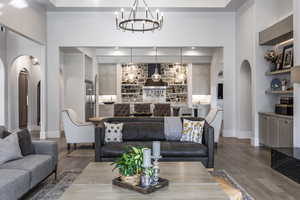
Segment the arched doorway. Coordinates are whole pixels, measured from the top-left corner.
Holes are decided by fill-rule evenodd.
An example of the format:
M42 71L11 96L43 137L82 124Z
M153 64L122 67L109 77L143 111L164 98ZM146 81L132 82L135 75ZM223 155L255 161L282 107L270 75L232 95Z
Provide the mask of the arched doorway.
M1 59L0 60L0 125L5 125L5 72L3 63Z
M239 90L239 138L251 138L253 133L252 132L252 102L252 79L251 66L249 62L250 61L245 60L242 64L240 69Z
M18 84L19 91L18 95L19 99L19 128L27 128L28 124L28 103L29 105L28 98L28 85L29 73L27 69L23 68L19 73Z
M41 69L40 65L38 61L35 57L31 56L24 55L16 58L12 63L9 73L9 89L8 93L9 97L9 107L8 111L9 117L9 127L12 131L18 128L27 128L31 131L36 135L38 135L40 130L41 107L38 102L41 102L41 98L39 97L41 93L40 88L41 84L38 83L41 81Z

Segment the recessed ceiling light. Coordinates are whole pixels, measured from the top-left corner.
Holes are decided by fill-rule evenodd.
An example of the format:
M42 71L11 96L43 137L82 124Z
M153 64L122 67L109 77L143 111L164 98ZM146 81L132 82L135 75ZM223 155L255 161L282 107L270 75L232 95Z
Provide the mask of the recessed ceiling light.
M10 5L16 8L21 9L28 7L28 4L26 0L11 0L9 4Z
M117 46L116 45L115 50L118 50L120 48Z
M2 3L0 3L0 8L1 10L4 6L4 4Z
M193 50L194 50L197 48L195 47L190 48Z

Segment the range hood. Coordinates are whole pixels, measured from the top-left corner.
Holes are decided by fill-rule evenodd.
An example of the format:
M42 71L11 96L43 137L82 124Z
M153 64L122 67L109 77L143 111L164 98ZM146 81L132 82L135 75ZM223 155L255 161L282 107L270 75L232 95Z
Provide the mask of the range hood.
M159 74L161 74L161 65L159 64L148 64L148 78L145 84L145 87L154 87L152 86L157 87L165 86L169 85L167 83L162 81L163 80L157 81L156 82L151 79L153 78L151 78L153 74L154 74L156 69L157 69Z

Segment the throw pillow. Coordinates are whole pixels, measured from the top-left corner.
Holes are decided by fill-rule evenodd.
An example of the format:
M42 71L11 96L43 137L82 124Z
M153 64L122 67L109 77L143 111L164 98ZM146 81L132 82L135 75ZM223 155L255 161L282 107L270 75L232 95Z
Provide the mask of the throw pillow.
M12 134L3 139L0 139L0 165L5 163L5 162L21 158L23 157L21 151L18 140L18 138L17 134Z
M108 123L105 122L104 124L105 126L105 143L120 142L122 142L122 135L123 123L116 124Z
M18 138L18 140L22 155L25 156L32 154L34 154L34 146L33 146L31 137L30 132L26 129L22 129L24 130L15 130L13 134L17 134ZM13 133L6 131L4 131L3 134L4 138L12 134Z
M183 129L182 134L181 141L189 142L202 143L203 129L205 121L192 121L184 119L183 124Z
M17 133L19 141L20 148L23 156L28 156L26 155L34 154L34 146L33 146L30 132L26 129L24 129L17 132Z

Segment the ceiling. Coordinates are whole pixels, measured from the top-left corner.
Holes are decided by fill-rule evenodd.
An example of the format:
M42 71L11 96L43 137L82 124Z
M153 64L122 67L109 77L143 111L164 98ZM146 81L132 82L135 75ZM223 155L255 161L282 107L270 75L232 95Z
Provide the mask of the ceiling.
M164 11L233 11L240 7L247 0L146 0L150 7L158 8ZM121 7L126 8L130 7L133 4L134 0L32 0L44 5L50 11L93 11L98 10L109 11L113 11Z
M181 48L175 48L161 47L157 49L157 60L156 57L156 49L153 47L135 48L113 47L108 48L92 48L96 51L97 60L99 64L122 63L130 63L131 61L135 63L181 63ZM186 47L182 48L182 59L183 63L198 63L207 64L211 63L212 57L214 52L216 48ZM75 54L80 53L80 48L69 47L61 48L61 51L66 54ZM131 56L131 49L132 51L132 59Z

